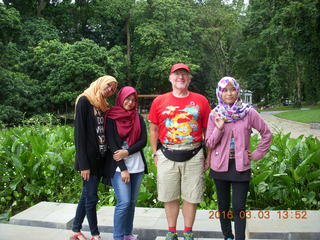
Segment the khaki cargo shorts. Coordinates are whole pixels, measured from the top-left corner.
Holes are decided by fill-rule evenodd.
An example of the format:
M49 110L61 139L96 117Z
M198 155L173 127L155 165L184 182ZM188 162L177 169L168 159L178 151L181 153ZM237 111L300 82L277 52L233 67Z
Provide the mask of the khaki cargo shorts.
M157 152L158 159L157 168L157 180L158 200L164 202L168 202L182 198L182 199L187 201L191 203L197 203L201 202L203 198L204 188L204 175L203 170L204 160L204 153L202 149L192 158L187 161L183 162L177 162L170 160L165 157L160 149ZM182 150L193 149L200 145L198 144L189 144L187 145L180 145L166 146L174 149L178 149Z

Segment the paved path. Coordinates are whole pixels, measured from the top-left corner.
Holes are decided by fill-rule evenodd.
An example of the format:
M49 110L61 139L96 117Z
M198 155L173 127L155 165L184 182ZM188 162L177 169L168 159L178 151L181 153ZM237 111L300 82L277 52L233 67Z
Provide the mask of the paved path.
M66 203L41 202L12 217L9 224L0 224L0 240L13 239L36 240L67 239L70 234L70 230L77 205ZM284 218L283 211L270 211L272 210L256 211L252 210L247 221L247 239L265 239L272 240L276 239L287 240L320 240L320 211L311 210L305 211L287 211L287 218ZM139 235L139 240L164 240L156 236L164 236L167 230L167 226L164 209L158 208L143 208L137 207L135 212L134 227L134 233ZM216 210L197 210L196 220L193 229L197 240L222 240L222 237L219 220L216 216ZM99 221L99 230L102 232L103 240L112 240L114 207L105 206L99 209L97 213ZM180 213L177 224L177 229L183 229L183 223L182 214ZM88 231L88 225L86 220L83 225L83 230ZM181 230L177 233L181 235ZM88 232L85 234L89 236Z
M261 115L266 122L267 122L271 129L271 130L274 134L278 132L281 132L286 134L290 132L291 133L291 137L296 138L300 136L301 135L309 136L310 135L320 138L320 130L315 129L311 129L309 124L292 121L279 118L273 115L273 114L281 112L282 111L276 111L272 112L261 112Z
M53 228L38 227L30 226L25 226L9 224L0 224L0 240L21 240L19 239L28 240L68 240L71 235L71 231L69 230ZM112 233L101 233L101 237L105 240L113 240ZM83 232L86 237L90 236L89 232Z

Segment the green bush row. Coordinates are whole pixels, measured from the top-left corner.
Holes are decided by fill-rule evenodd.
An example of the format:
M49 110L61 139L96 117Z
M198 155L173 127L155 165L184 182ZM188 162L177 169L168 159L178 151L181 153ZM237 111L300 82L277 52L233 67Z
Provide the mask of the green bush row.
M0 131L0 175L1 179L0 190L0 219L7 219L18 212L31 206L40 201L48 201L77 203L81 189L81 180L79 174L74 169L74 156L75 150L73 142L73 128L69 126L38 125L40 124L4 129ZM302 136L296 139L290 138L290 134L284 135L279 133L274 135L272 145L269 152L264 159L252 162L252 177L248 199L248 209L319 209L320 205L320 141L316 138ZM156 175L156 168L152 162L150 144L144 150L148 164L149 174L144 176L137 204L142 207L163 207L162 203L157 200ZM217 198L214 184L207 171L205 180L206 186L204 201L200 203L200 208L207 209L217 209ZM99 189L99 206L108 205L114 205L116 201L113 189L100 184ZM252 150L256 147L259 140L257 134L251 138Z

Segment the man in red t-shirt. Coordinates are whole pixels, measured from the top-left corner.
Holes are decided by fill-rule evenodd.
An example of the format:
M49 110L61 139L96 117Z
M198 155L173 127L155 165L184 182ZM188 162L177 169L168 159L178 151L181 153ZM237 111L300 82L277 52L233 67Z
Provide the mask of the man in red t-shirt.
M179 212L179 202L180 196L183 200L183 205L182 209L185 227L183 235L184 239L189 240L193 240L193 235L192 228L194 221L196 212L197 204L202 201L204 189L204 176L203 172L209 168L209 161L205 157L201 145L210 112L210 106L207 99L202 95L189 91L188 88L192 78L189 67L181 62L173 65L170 71L169 79L172 85L172 91L159 96L153 101L148 119L150 122L150 142L153 154L152 155L158 171L157 176L158 200L164 202L168 225L169 230L165 240L177 240L176 225ZM157 150L158 141L162 144L161 148Z

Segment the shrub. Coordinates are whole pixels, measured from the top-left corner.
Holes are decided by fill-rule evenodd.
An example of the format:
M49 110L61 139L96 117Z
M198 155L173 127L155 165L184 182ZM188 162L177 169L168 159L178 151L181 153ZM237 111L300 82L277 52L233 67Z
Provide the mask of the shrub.
M47 113L43 114L33 115L31 118L25 119L22 120L22 124L25 126L40 126L38 125L50 126L57 125L61 123L59 119L54 114L50 113Z
M1 105L0 106L0 121L3 123L7 123L11 125L17 124L17 123L21 122L21 121L23 117L23 113L20 111L11 106Z
M73 135L70 127L64 126L50 127L46 126L28 127L23 126L9 129L1 131L0 140L0 174L1 178L0 193L0 213L7 211L10 215L35 204L40 201L47 200L57 201L62 200L69 201L74 196L70 196L71 191L67 192L63 191L75 180L75 173L73 170L73 157L75 149L73 143Z
M250 195L248 198L248 203L252 208L261 209L319 209L320 205L320 140L311 136L306 138L302 136L296 139L290 138L290 134L276 134L273 139L271 147L269 152L265 158L259 161L252 162L252 167L253 177L250 186ZM256 134L252 142L255 146L259 140Z

